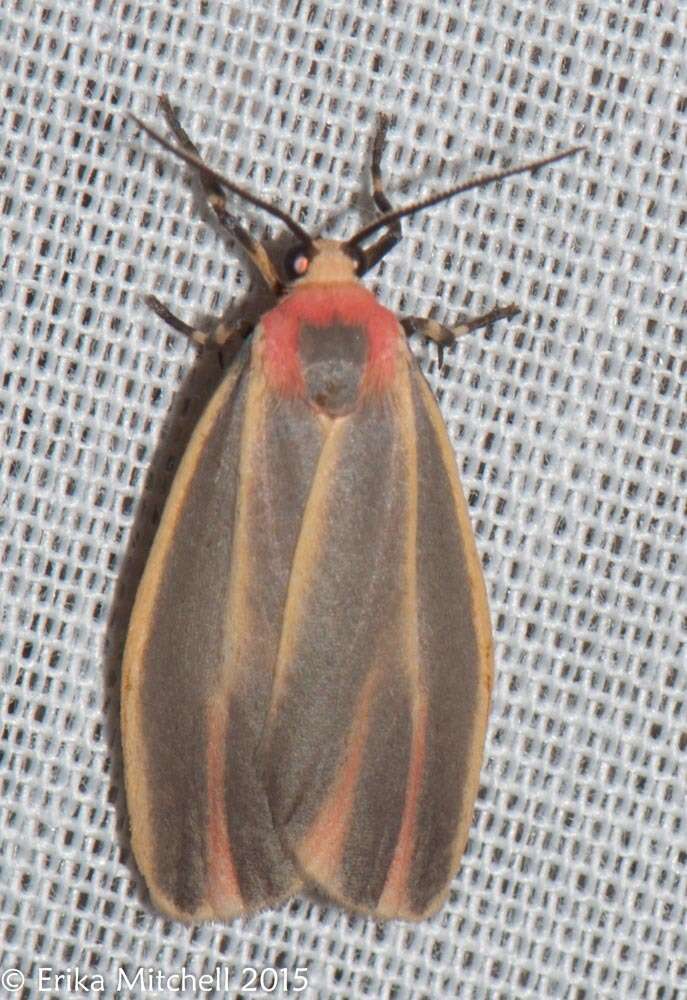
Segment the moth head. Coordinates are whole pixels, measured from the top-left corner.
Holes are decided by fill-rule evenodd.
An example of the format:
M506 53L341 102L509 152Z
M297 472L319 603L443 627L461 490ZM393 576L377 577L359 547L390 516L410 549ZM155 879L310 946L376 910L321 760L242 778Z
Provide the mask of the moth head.
M339 284L356 282L365 269L365 259L364 252L356 246L350 247L344 242L315 237L308 246L300 243L290 248L284 257L283 268L286 279L289 285L296 283L300 286L311 284Z

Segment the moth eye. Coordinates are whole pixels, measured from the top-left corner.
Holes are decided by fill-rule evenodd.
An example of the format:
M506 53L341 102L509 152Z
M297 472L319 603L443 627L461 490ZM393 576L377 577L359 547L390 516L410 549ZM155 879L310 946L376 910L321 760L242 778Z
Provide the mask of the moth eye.
M284 268L286 276L289 280L295 280L305 275L309 267L311 259L307 249L299 245L290 249L287 253L284 260Z

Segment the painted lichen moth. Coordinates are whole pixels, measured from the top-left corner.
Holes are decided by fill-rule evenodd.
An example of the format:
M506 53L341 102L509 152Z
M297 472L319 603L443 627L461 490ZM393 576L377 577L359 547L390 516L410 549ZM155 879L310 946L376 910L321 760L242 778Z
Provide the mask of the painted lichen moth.
M396 210L383 192L379 171L387 120L381 117L372 152L373 198L380 215L344 242L312 237L285 211L253 195L206 166L164 98L161 105L175 144L138 122L145 131L196 170L206 197L220 224L241 244L276 299L240 350L195 429L172 486L133 608L123 663L122 732L133 849L155 904L168 915L188 922L250 914L308 887L354 910L384 918L421 919L441 906L465 846L476 796L492 680L492 641L484 581L452 450L436 403L406 343L406 333L423 332L443 347L462 333L516 313L514 305L493 310L452 330L419 318L398 320L359 281L399 242L403 218L471 189L553 163L576 149L479 178ZM225 209L230 192L284 222L296 240L280 265ZM202 341L203 336L149 296L149 305L174 328ZM220 322L216 339L223 343L237 334Z

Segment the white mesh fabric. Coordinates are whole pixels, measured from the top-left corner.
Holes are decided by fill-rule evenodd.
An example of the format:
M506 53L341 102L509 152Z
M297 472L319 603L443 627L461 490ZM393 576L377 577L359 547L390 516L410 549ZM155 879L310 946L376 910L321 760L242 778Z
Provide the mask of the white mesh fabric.
M2 168L0 601L2 840L0 881L2 968L24 976L1 980L0 996L77 995L76 973L114 996L120 970L222 975L229 996L239 991L244 967L307 969L309 997L445 997L677 998L687 995L686 665L685 650L685 206L687 202L686 17L682 3L381 2L92 3L1 0ZM447 905L433 921L382 925L301 899L248 921L192 929L164 920L152 910L129 849L119 736L119 667L131 603L171 476L202 405L220 376L214 351L203 356L146 310L137 294L153 290L178 313L191 319L257 304L244 263L205 221L186 173L126 121L128 109L159 125L155 98L166 91L210 163L297 213L305 226L343 235L371 216L368 174L374 115L383 108L395 118L383 164L391 198L412 197L486 169L584 141L587 154L434 209L404 224L408 236L369 280L387 306L447 322L516 299L524 314L460 342L439 374L431 347L416 345L440 401L457 454L485 569L495 632L497 669L480 795L467 851ZM255 235L280 232L259 212L246 213ZM171 995L173 980L150 992L139 982L132 995Z

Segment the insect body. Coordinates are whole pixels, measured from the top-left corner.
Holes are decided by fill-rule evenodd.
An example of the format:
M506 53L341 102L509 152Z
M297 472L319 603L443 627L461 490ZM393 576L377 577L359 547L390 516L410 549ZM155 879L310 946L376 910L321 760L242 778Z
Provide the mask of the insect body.
M464 849L476 796L492 679L492 644L484 583L451 447L434 399L408 348L405 332L419 328L442 344L471 328L514 313L514 307L494 311L453 331L419 320L398 321L358 280L399 241L401 220L433 200L393 212L380 184L379 170L385 123L378 132L373 155L374 198L383 215L346 242L312 238L293 219L205 167L165 101L162 106L179 146L155 136L195 167L216 215L247 250L275 298L209 403L178 470L137 596L124 657L122 729L134 852L156 905L175 918L189 921L235 917L276 903L303 888L314 888L350 908L381 917L423 918L441 906ZM225 190L239 194L284 221L298 240L285 260L285 274L224 208ZM198 335L151 297L152 307L179 330ZM233 335L220 325L219 340Z

